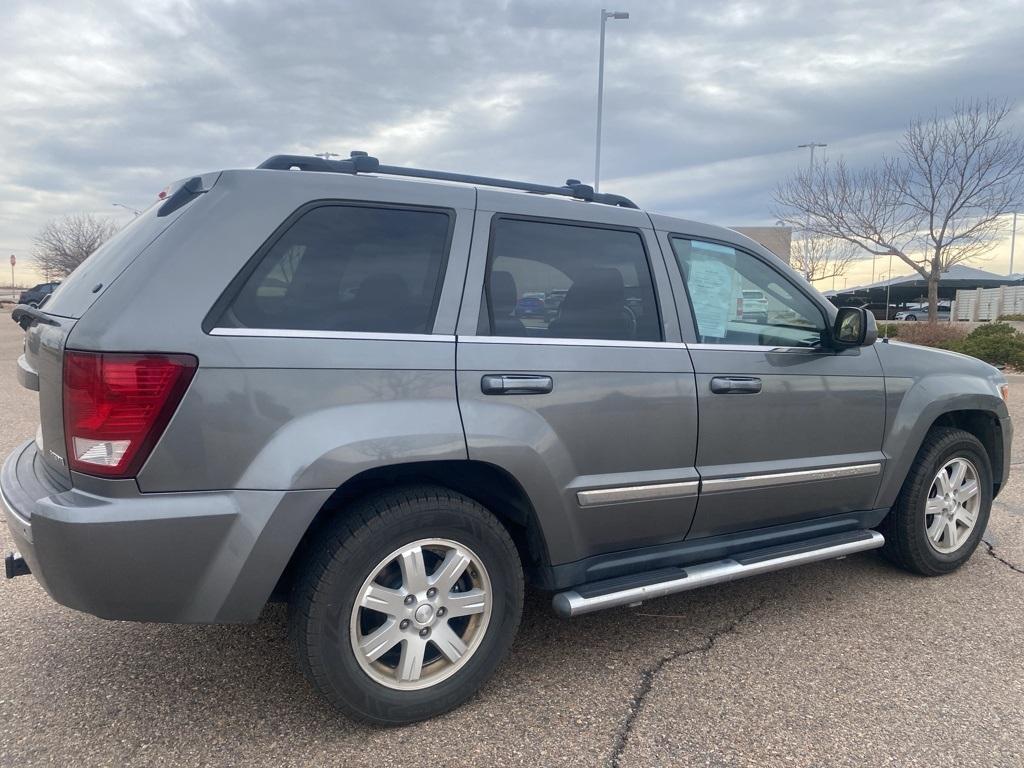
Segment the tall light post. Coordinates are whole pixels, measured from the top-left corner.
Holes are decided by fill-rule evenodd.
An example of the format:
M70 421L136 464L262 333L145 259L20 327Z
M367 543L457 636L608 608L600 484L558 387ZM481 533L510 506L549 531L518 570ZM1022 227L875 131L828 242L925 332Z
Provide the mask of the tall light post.
M886 320L892 319L889 316L889 312L891 296L891 286L893 278L892 273L892 262L893 254L889 253L888 276L888 281L886 285L886 301L885 316Z
M337 153L329 152L326 151L321 153L316 153L314 156L322 158L329 161L332 157L340 157L341 155Z
M810 171L809 176L810 182L813 186L814 162L814 153L816 148L821 147L823 148L829 145L811 141L813 142L798 145L798 148L809 148L810 152ZM809 239L810 219L809 212L805 220L805 226L804 237ZM834 289L834 280L833 282L833 291Z
M813 141L805 144L798 145L798 148L809 148L810 152L809 168L810 168L811 181L813 182L814 164L815 148L824 148L828 146L827 144L814 142Z
M1013 267L1015 247L1015 241L1017 226L1017 212L1014 212L1012 218L1011 245L1009 265L1009 274L1013 275Z
M594 186L595 193L599 190L602 122L603 100L604 62L606 24L609 19L624 20L629 18L629 13L620 11L608 11L602 8L601 17L599 67L597 111Z
M131 212L136 216L140 215L141 211L140 211L122 203L114 202L112 204L113 207L118 207L122 208Z

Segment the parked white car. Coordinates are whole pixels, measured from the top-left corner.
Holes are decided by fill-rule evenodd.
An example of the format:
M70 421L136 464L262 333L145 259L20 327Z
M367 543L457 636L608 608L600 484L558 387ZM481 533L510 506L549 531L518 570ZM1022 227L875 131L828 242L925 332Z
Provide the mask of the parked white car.
M928 320L928 307L927 303L911 304L905 309L898 311L894 318L899 321L907 321ZM939 303L937 307L937 320L942 321L949 321L951 318L951 308L949 304Z

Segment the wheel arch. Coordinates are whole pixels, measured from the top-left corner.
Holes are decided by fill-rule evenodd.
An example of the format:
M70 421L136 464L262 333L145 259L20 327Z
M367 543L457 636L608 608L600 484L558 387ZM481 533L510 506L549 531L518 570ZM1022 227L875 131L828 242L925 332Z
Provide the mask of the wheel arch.
M999 493L1002 483L1005 458L1001 423L999 418L994 412L978 409L965 409L945 412L938 416L930 426L928 432L937 427L943 426L961 429L975 436L982 444L989 458L992 469L993 485L993 497Z
M1004 481L1007 460L1002 421L995 402L1002 403L995 397L983 400L975 396L965 396L944 402L937 402L919 416L915 423L899 426L899 418L889 435L884 451L888 457L888 466L876 500L876 508L888 508L894 504L903 486L914 460L919 453L928 435L934 428L944 426L962 429L978 438L985 449L992 467L993 485L993 496L997 495Z
M345 512L357 500L378 491L414 484L434 484L461 493L477 501L496 516L512 537L527 572L545 569L550 563L546 543L532 502L520 483L505 470L493 464L476 460L439 460L411 462L372 468L354 475L335 490L316 514L298 543L274 590L273 599L286 599L297 563L301 562L309 542L314 541L325 524Z

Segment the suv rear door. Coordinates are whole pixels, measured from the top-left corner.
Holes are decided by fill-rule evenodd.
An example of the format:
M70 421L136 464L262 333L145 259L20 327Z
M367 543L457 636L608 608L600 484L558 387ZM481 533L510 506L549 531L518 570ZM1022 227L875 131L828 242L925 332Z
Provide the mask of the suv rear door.
M697 465L702 481L700 501L689 538L699 538L872 508L881 477L885 387L878 355L871 347L832 351L821 346L821 335L829 321L824 308L798 280L753 244L748 251L694 225L694 232L659 231L680 308L680 318L695 370L700 421ZM737 310L745 290L760 290L766 299L767 320L744 318ZM672 219L652 217L658 227L674 225Z
M470 264L458 327L457 362L458 394L470 458L498 465L522 484L534 504L553 564L606 552L678 540L685 536L695 509L698 476L694 467L697 423L693 373L688 354L682 343L664 262L647 216L639 211L480 189ZM543 313L522 298L543 295Z

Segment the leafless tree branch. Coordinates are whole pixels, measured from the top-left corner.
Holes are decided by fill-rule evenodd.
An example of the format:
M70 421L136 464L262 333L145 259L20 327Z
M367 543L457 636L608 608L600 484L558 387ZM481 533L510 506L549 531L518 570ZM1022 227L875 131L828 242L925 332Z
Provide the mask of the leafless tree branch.
M859 250L855 245L843 239L805 233L793 239L790 257L791 266L803 275L806 280L811 283L844 276L852 263L857 259Z
M34 239L33 257L39 271L50 277L64 277L70 273L117 231L118 227L112 219L98 218L88 214L77 214L50 221L38 232Z
M940 277L948 268L983 255L1001 237L1006 215L1024 200L1024 139L1006 124L1013 107L1005 101L991 99L956 103L948 117L935 114L912 121L903 135L897 156L883 158L877 166L861 170L850 169L843 160L822 162L814 172L800 171L777 187L775 198L776 217L816 236L840 240L873 255L896 256L928 281L930 316L934 320Z

